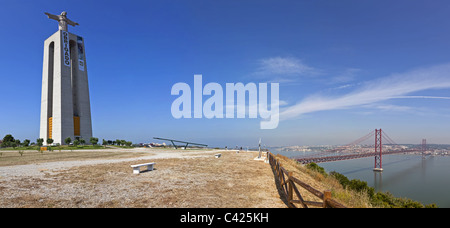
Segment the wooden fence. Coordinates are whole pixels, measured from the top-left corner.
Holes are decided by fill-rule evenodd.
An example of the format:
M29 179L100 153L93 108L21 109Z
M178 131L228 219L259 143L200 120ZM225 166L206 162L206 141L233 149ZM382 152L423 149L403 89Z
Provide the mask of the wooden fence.
M302 207L307 208L310 206L328 208L346 208L345 206L337 202L331 198L331 191L320 192L309 185L301 181L293 176L291 172L287 171L275 157L272 153L268 152L267 155L271 166L275 173L276 177L280 184L280 186L287 199L288 207L293 208L297 208L296 204L300 204ZM297 185L305 189L314 195L322 200L322 202L306 201L304 200L299 191ZM294 192L295 194L296 197L294 197Z

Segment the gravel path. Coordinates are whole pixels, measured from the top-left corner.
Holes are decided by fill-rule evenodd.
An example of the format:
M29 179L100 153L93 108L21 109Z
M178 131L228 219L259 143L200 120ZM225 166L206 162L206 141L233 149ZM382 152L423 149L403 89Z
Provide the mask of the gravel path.
M108 159L100 158L82 160L81 156L71 161L46 162L23 165L4 166L0 168L0 207L67 207L71 208L124 207L141 207L162 208L166 207L189 208L206 208L210 207L229 208L253 208L270 207L281 208L286 207L279 194L270 164L254 160L257 153L253 152L245 152L210 150L176 150L146 149L142 148L128 151L132 157L127 156ZM130 165L150 161L156 162L156 168L150 172L144 172L138 175L132 173ZM125 152L121 149L113 149L112 152ZM223 154L219 159L213 156L218 153Z
M43 177L45 174L41 171L45 170L45 172L59 171L79 166L113 163L128 162L149 159L157 159L180 158L188 158L208 156L209 155L220 152L220 150L194 151L188 151L182 150L178 151L164 150L155 150L144 148L136 148L134 149L107 149L93 150L93 152L118 152L116 151L124 152L149 153L149 155L129 158L111 159L80 160L70 161L63 161L32 164L0 167L0 178L4 180L12 177Z

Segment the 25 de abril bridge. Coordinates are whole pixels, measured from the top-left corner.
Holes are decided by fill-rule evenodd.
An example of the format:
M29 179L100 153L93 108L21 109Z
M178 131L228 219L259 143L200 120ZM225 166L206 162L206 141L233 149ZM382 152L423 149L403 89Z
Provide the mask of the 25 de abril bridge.
M376 129L366 135L350 143L319 153L293 158L299 162L305 164L315 162L313 163L329 162L334 161L355 159L367 157L374 157L374 171L382 171L382 157L386 155L398 154L413 153L421 152L423 157L425 156L425 152L427 148L427 144L426 139L422 139L421 146L416 148L407 148L404 146L398 144L393 140L381 129ZM369 147L357 146L369 140L373 140L374 144Z

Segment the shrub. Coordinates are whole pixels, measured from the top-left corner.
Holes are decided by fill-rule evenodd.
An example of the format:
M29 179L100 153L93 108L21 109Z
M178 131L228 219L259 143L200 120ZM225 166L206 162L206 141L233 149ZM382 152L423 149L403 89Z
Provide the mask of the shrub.
M353 179L349 182L348 187L350 189L359 192L367 192L368 196L371 198L372 198L375 192L374 188L373 188L369 186L368 185L366 181L362 181L357 179Z
M371 204L376 207L389 208L421 208L425 207L430 208L437 208L436 204L423 205L419 202L410 199L404 198L399 198L392 195L391 193L387 192L386 193L380 192L375 193L375 189L369 186L368 186L367 182L356 179L349 180L346 176L334 171L329 174L336 179L343 187L356 192L366 192Z
M97 145L97 144L99 140L98 138L92 137L90 139L90 143L94 145L94 146ZM107 145L105 143L105 140L103 140L103 145Z
M327 176L327 174L324 168L319 166L318 164L317 166L317 164L313 162L308 164L307 163L306 168L307 168L314 171L319 172L321 174L325 177Z
M400 198L393 196L391 193L387 192L385 193L381 192L377 192L371 199L371 203L376 206L380 207L391 208L425 208L423 207L430 208L437 208L436 204L434 204L424 205L419 202L410 199L404 198Z
M332 176L345 188L349 185L350 181L346 176L337 172L333 171L331 172L330 173L331 177Z
M72 141L70 137L67 137L64 141L66 145L69 145L71 142Z

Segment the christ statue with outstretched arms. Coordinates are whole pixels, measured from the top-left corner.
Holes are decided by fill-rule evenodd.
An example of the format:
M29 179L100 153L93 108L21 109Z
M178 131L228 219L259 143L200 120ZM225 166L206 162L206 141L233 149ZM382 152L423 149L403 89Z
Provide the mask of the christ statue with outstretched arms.
M67 12L63 11L60 15L55 15L45 12L45 14L49 17L47 18L53 19L59 22L59 30L68 31L68 25L74 26L79 25L79 24L70 20L66 17Z

